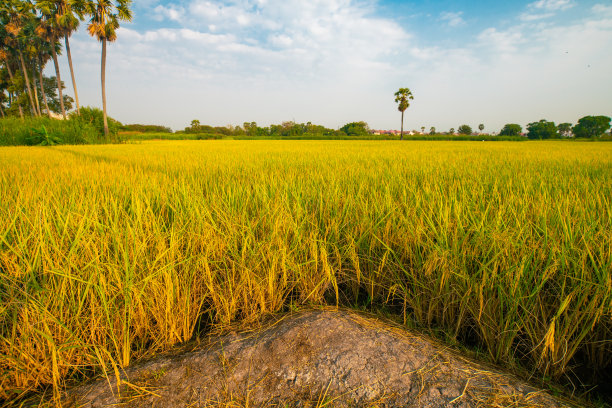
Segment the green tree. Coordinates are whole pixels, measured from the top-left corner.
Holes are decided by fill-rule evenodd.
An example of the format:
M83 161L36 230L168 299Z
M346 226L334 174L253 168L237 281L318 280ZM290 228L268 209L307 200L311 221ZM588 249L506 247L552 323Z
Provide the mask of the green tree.
M107 42L114 42L117 38L116 30L120 27L119 21L131 21L132 17L132 13L130 9L131 0L92 0L86 2L84 9L90 17L90 22L88 26L88 30L91 36L96 37L102 44L101 67L101 81L105 136L108 136L109 131L108 127L105 82L106 52Z
M518 136L522 134L522 130L523 130L521 126L517 124L506 124L502 129L500 132L501 137L502 136Z
M482 124L479 124L478 128L481 133L482 133L485 127L484 124L480 123Z
M610 127L611 118L606 116L586 116L578 120L580 121L572 128L575 137L584 138L589 138L598 137L605 133Z
M455 134L455 130L454 128L450 128L449 133L449 134L453 135Z
M572 135L572 124L570 123L562 123L557 126L557 127L559 134L563 137L571 137Z
M47 106L50 112L57 113L61 113L61 105L58 94L57 81L55 77L45 77L44 75L42 81L43 85L43 89L40 91L46 95L47 102ZM72 107L74 102L73 98L68 95L64 93L62 95L64 108L69 111ZM65 85L63 81L60 83L65 90Z
M395 102L398 103L398 109L401 113L401 125L400 140L403 140L403 131L404 113L406 109L411 105L409 101L414 99L412 94L409 88L400 88L395 94Z
M550 122L543 119L538 122L532 122L527 125L527 130L528 132L527 137L530 139L549 139L557 137L557 128L554 122Z
M369 134L369 125L365 122L362 121L358 122L352 122L347 124L340 128L340 131L344 132L346 135L353 136L363 136Z
M432 135L435 135L436 131L436 128L432 126L430 129L430 133L428 134Z
M472 128L468 125L464 125L466 124L459 126L458 131L459 134L464 135L471 135L472 133Z

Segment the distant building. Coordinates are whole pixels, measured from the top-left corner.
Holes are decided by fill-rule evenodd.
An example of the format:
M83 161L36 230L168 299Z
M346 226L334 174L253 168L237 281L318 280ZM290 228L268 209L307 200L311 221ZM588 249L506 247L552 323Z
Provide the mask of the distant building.
M54 119L63 120L64 120L64 118L62 114L51 112L49 112L49 116Z
M398 130L378 130L374 129L369 132L374 135L400 135L402 131ZM422 135L423 133L419 131L415 130L406 130L405 132L404 130L404 135Z

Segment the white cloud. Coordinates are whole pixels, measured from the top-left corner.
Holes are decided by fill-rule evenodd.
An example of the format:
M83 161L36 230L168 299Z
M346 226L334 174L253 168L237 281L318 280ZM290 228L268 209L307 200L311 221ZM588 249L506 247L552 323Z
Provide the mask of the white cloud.
M527 22L541 20L555 16L557 12L569 9L575 6L575 3L571 0L539 0L527 5L527 11L521 14L520 19Z
M440 19L447 22L448 26L453 27L457 27L465 24L465 22L462 17L463 13L464 12L442 12L440 15Z
M372 13L376 1L328 0L235 0L230 3L196 0L156 7L158 16L177 28L157 28L145 31L126 28L119 29L119 40L109 46L107 81L111 116L126 122L155 122L181 128L195 118L215 126L254 120L262 124L277 123L283 120L312 121L335 127L354 120L367 120L373 128L391 128L400 126L391 94L400 86L409 86L416 97L406 116L406 128L435 127L444 130L465 123L475 126L483 121L489 130L499 129L506 122L526 123L543 118L558 121L575 121L580 115L612 113L611 90L612 55L604 51L612 48L612 8L602 4L588 8L593 13L587 18L561 23L523 20L510 27L492 25L454 49L443 45L424 46L408 31L393 20L379 17ZM99 45L82 31L72 40L77 80L91 85L80 88L80 97L84 104L99 105ZM559 1L534 2L523 12L554 13L571 3Z
M597 4L592 7L592 11L597 14L602 15L612 16L612 5Z
M182 7L172 5L168 7L160 5L154 8L154 15L156 20L160 21L165 18L174 21L180 22L184 19L185 11Z
M567 10L575 5L572 0L539 0L532 3L527 7L534 9L538 9L542 10L551 11Z

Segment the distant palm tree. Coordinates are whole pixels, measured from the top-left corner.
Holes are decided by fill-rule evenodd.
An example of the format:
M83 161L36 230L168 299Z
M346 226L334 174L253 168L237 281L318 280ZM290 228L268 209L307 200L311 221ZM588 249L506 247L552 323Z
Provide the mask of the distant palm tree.
M483 132L481 131L483 131L485 127L484 124L479 124L478 128L481 133Z
M131 21L132 15L130 8L131 0L93 0L86 3L84 8L86 12L91 18L88 26L88 30L91 36L96 37L102 44L101 69L101 80L103 107L104 127L105 137L109 134L108 125L105 84L106 49L107 43L115 41L117 37L116 30L119 26L119 21Z
M395 102L398 103L398 109L401 113L401 127L400 140L403 140L403 126L404 112L410 105L409 101L414 99L412 94L409 88L400 88L395 94Z

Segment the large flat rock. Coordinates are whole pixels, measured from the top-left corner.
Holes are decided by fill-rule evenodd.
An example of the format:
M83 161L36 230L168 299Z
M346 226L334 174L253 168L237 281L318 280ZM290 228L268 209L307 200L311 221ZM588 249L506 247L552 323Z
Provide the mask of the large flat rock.
M349 311L315 310L286 316L255 332L230 334L213 338L204 346L178 354L162 356L126 369L118 385L115 376L67 391L66 403L92 408L116 406L139 407L197 407L224 405L231 401L233 406L358 406L413 407L563 407L568 405L512 377L470 360L419 334L411 333L391 325Z

